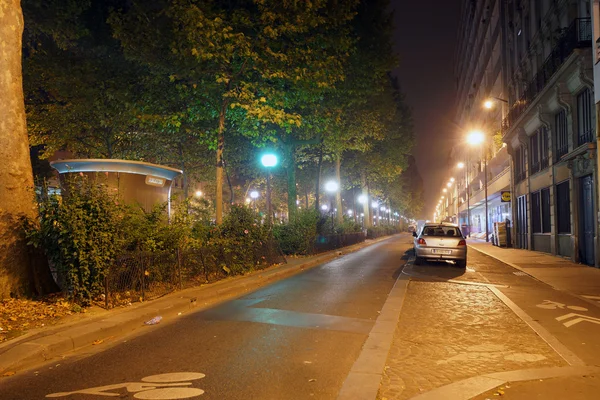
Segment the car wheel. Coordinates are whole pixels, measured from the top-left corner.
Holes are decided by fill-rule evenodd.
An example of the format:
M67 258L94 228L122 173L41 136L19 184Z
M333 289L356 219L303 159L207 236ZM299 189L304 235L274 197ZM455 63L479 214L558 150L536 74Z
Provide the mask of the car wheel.
M423 261L424 260L420 257L416 257L414 263L414 265L422 265Z
M467 264L467 260L466 259L464 260L460 260L456 261L456 267L463 269L466 269Z

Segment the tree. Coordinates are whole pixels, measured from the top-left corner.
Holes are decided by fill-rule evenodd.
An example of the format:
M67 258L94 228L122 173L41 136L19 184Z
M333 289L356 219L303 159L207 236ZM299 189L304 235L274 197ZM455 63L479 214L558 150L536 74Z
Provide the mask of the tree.
M336 1L320 0L308 2L269 0L218 0L212 1L179 0L152 2L133 2L114 13L110 21L128 56L151 68L156 74L168 74L173 83L196 89L196 96L201 96L212 108L217 119L216 152L216 218L218 224L222 221L223 169L223 155L228 131L238 129L242 121L252 121L253 129L244 129L244 134L251 136L259 144L278 139L274 134L280 129L284 132L301 125L301 117L290 104L292 88L300 86L315 88L326 88L342 78L340 65L344 61L334 56L343 53L347 45L344 38L334 34L351 18L355 0Z
M25 294L36 294L52 288L48 270L44 271L44 265L35 257L29 255L23 228L23 218L35 221L37 213L33 190L33 175L29 152L24 103L21 62L22 50L22 36L24 23L19 0L0 1L0 77L0 91L3 97L0 103L0 157L4 163L0 171L0 299Z
M53 0L42 2L35 0L25 0L23 5L26 23L24 68L26 100L30 138L34 145L44 145L46 156L51 156L56 150L65 149L79 155L94 158L144 159L143 138L136 125L136 103L147 88L143 86L145 71L124 59L118 43L111 36L110 28L106 22L109 8L116 2L95 1Z

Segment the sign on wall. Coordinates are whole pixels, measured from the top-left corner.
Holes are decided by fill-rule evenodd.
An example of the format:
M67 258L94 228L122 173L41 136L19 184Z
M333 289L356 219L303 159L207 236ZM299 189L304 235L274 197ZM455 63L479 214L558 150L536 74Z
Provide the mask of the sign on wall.
M162 187L165 185L166 179L158 177L147 175L145 181L146 184L151 186Z
M511 202L511 192L509 191L501 191L501 202Z

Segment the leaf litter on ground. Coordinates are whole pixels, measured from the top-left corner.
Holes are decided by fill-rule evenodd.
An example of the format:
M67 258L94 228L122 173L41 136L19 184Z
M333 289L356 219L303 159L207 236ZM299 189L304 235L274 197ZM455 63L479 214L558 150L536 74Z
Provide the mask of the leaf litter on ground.
M50 295L40 300L18 299L12 299L0 300L0 342L8 340L19 336L29 329L39 328L56 323L62 318L80 311L86 312L81 307L69 301L63 295Z

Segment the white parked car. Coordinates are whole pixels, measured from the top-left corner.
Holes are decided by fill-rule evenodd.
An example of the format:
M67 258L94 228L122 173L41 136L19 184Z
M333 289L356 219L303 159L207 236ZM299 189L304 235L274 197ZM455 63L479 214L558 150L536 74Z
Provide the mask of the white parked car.
M466 268L467 260L467 248L466 241L462 234L458 225L447 223L427 223L419 233L413 231L415 256L415 265L420 265L425 261L441 261L450 260L455 262L457 267Z

